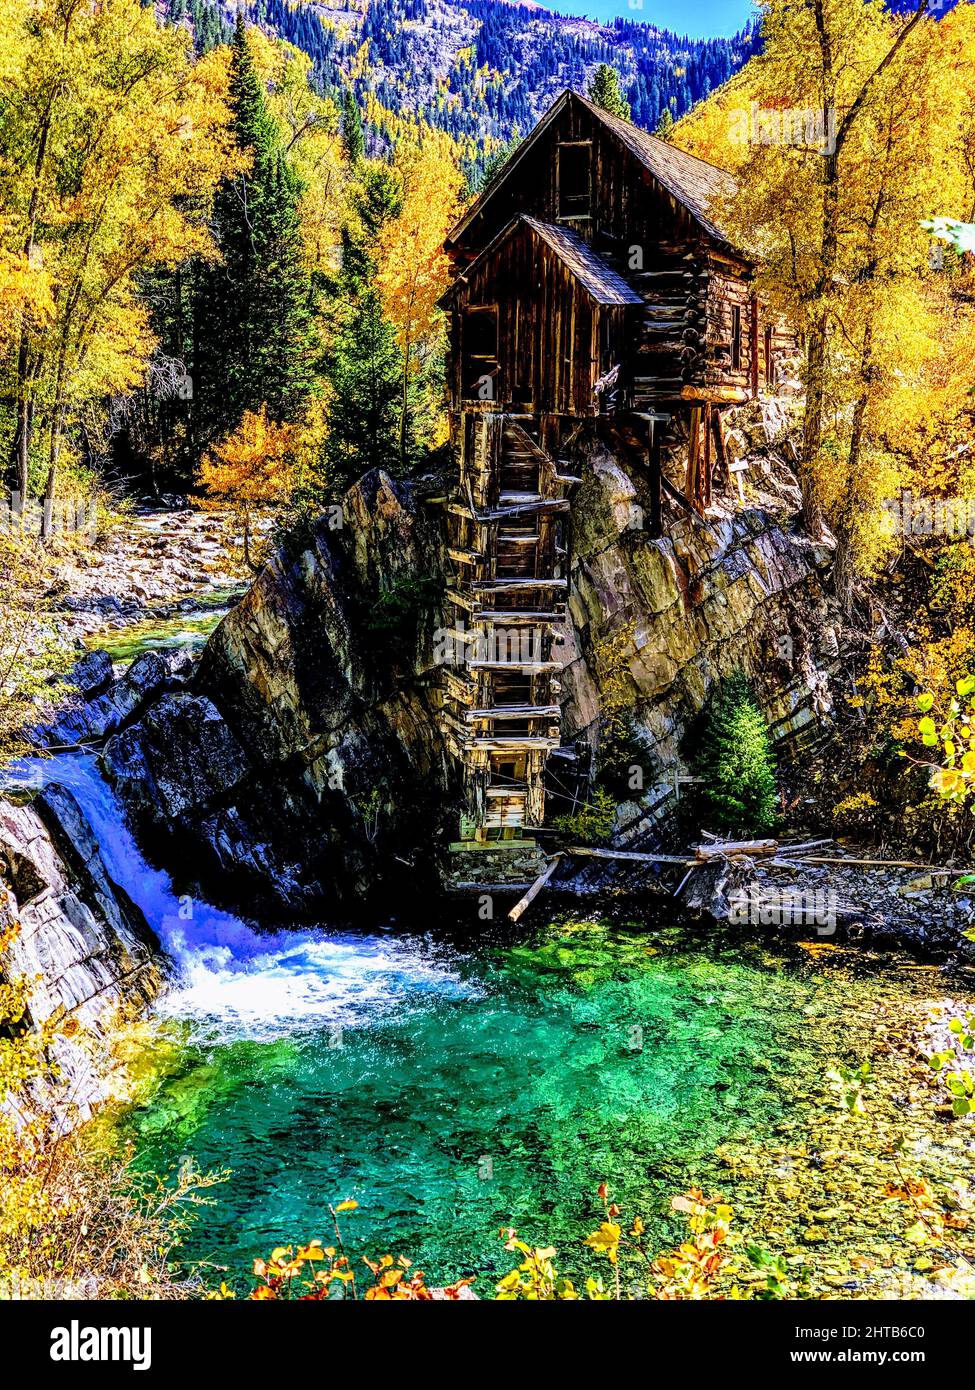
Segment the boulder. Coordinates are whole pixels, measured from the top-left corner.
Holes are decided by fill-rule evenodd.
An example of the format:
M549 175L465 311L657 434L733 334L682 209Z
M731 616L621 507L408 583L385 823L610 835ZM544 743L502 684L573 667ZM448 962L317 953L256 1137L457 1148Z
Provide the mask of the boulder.
M55 712L49 723L30 729L31 740L42 748L61 748L100 742L135 718L154 695L160 693L170 678L170 669L167 660L158 652L148 651L136 658L122 677L113 681L103 693L91 699L73 698Z
M437 514L418 503L414 489L378 470L366 475L344 496L341 515L330 513L278 546L246 596L210 636L188 690L157 699L139 720L109 741L102 763L128 813L154 851L219 900L265 914L332 914L374 892L403 903L435 876L434 843L456 796L455 768L445 754L435 696L434 634L443 622L434 594L444 572Z

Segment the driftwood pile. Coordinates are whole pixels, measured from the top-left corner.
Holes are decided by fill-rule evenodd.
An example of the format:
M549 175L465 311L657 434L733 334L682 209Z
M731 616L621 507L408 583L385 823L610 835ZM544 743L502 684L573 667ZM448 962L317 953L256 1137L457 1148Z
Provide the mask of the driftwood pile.
M732 895L749 883L750 902L760 912L763 906L763 894L772 908L782 897L773 886L755 883L754 874L759 864L763 871L786 870L794 872L804 866L824 866L937 870L937 866L906 861L848 858L836 852L832 838L787 842L772 838L732 841L705 833L702 841L685 854L624 851L575 846L552 854L545 869L507 915L516 922L549 883L561 863L574 858L604 859L633 867L642 864L655 868L685 870L672 895L690 915L726 920L730 915ZM850 902L836 902L831 909L836 926L862 920L866 910ZM832 853L812 853L833 849Z

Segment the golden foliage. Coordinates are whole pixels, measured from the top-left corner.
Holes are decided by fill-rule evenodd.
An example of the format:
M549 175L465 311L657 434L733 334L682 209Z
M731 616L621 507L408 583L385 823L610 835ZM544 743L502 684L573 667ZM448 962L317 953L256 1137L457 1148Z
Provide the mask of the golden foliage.
M453 145L441 139L425 138L419 142L400 145L394 161L402 189L402 203L398 215L385 224L379 237L377 281L388 318L394 325L411 370L439 330L443 318L436 304L450 281L450 264L443 245L445 236L459 214L462 177Z
M203 505L209 507L229 507L238 519L243 529L244 561L253 568L256 562L252 552L252 525L255 512L281 503L294 487L296 455L304 435L298 425L278 424L268 419L267 405L263 405L259 412L246 411L238 429L203 459L197 480L205 492Z

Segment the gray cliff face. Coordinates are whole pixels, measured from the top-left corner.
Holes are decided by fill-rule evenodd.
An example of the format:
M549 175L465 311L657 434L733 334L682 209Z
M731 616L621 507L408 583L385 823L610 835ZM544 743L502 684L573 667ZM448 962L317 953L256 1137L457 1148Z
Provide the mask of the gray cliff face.
M22 1104L56 1112L72 1122L89 1117L93 1107L112 1092L107 1058L115 1025L142 1013L160 989L161 977L157 943L140 911L109 878L92 831L73 795L64 788L53 784L26 806L0 799L0 936L9 937L9 945L0 954L0 979L25 982L27 989L27 1026L56 1028L47 1055L54 1066L42 1095L36 1086Z
M277 550L241 603L211 636L190 690L161 698L141 721L110 740L103 763L130 815L169 865L179 869L179 848L211 893L258 911L319 914L344 910L370 891L415 887L431 871L430 849L450 803L452 774L438 731L432 635L441 620L442 556L434 510L416 503L409 487L375 471L346 494L340 526L331 515Z
M620 808L616 829L622 840L639 839L673 804L675 776L689 768L688 734L717 681L739 669L750 675L780 754L786 757L808 744L831 707L829 676L839 657L839 617L824 587L832 553L795 530L791 522L799 497L773 448L762 446L761 415L752 407L744 425L758 437L751 447L750 483L757 500L751 505L713 507L706 520L674 509L659 540L650 538L639 524L645 503L638 473L626 471L611 454L597 447L587 460L583 484L573 500L573 559L569 614L563 642L563 739L596 748L607 680L599 652L619 636L624 654L622 679L633 722L645 792Z
M278 550L244 599L213 634L187 689L164 695L106 745L103 764L133 819L168 867L246 911L335 916L373 891L403 905L433 884L437 852L455 834L460 791L441 737L432 637L442 618L425 585L442 582L447 566L438 510L417 501L409 487L377 471L361 480L346 496L341 529L326 519ZM743 413L735 437L739 455L750 457L749 498L699 518L668 503L664 539L654 540L634 520L645 506L640 469L591 442L579 462L585 479L573 498L571 594L562 650L563 743L595 749L610 679L598 659L601 646L618 638L624 654L623 680L644 767L644 791L620 807L616 836L627 844L652 831L673 800L675 773L684 769L686 734L719 678L740 668L752 676L775 737L786 750L803 742L829 707L829 672L839 653L823 579L831 554L792 529L799 494L783 460L768 404Z

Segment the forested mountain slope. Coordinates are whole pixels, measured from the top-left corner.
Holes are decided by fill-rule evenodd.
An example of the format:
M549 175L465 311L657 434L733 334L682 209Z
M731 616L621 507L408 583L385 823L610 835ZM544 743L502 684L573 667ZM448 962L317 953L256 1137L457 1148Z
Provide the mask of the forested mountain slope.
M636 124L652 130L666 109L675 119L727 80L755 50L758 36L749 28L731 39L692 39L621 17L611 25L552 13L536 4L516 5L499 0L339 0L334 6L311 0L251 0L249 19L300 47L312 57L319 82L329 89L351 81L363 105L368 94L391 111L416 113L431 125L480 144L526 133L554 98L567 85L583 90L598 63L605 62L617 69ZM224 39L237 7L233 0L163 0L161 7L174 20L192 27L202 48Z

